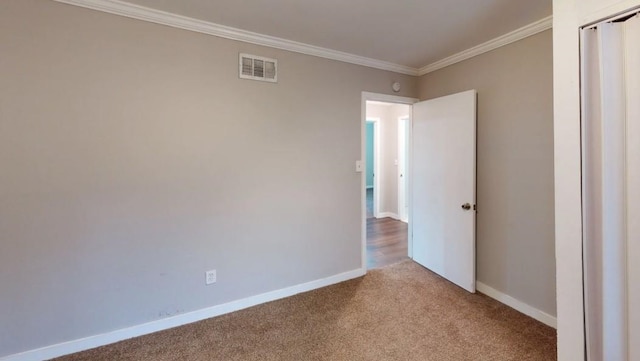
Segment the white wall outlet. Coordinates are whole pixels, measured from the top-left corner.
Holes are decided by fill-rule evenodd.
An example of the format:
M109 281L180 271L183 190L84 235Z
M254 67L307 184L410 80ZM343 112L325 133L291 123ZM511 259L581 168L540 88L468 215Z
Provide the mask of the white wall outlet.
M363 170L363 162L361 160L357 160L356 163L356 164L355 168L356 172L362 172Z
M205 281L206 285L210 285L211 284L216 283L217 278L216 274L216 270L208 270L210 271L206 271L205 276L206 274Z

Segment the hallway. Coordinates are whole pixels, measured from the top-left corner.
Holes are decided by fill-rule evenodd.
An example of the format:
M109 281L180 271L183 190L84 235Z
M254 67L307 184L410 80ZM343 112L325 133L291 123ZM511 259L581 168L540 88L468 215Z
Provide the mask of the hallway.
M367 269L374 269L390 265L408 259L408 224L388 217L384 218L373 218L373 189L367 189L367 198L366 202L367 208Z

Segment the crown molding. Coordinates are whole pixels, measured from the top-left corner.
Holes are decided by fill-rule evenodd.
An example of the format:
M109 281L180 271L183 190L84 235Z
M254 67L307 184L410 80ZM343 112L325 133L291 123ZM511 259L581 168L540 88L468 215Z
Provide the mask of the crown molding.
M448 66L471 58L512 43L552 28L552 15L496 38L474 47L468 49L423 67L418 70L418 75L421 76Z
M304 54L387 71L414 76L420 76L468 59L552 28L552 16L550 16L484 43L448 57L418 69L411 67L357 55L303 43L257 33L213 23L142 6L118 0L53 0L58 2L122 16L223 38Z
M414 76L418 76L418 69L389 62L374 59L334 50L252 32L213 23L137 5L117 0L53 0L58 2L113 14L177 28L248 43L270 47L323 58Z

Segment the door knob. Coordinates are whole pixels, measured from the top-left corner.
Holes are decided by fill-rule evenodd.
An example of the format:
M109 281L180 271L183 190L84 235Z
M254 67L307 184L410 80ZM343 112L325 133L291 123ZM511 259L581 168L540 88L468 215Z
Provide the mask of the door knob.
M465 210L469 210L471 209L471 205L468 203L466 203L462 205L462 209Z

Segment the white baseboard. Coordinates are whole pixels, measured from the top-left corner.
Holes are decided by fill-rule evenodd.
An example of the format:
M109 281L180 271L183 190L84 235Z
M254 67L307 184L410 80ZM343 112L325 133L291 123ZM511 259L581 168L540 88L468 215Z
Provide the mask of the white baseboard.
M377 218L388 218L386 217L392 218L398 220L400 220L399 214L398 216L397 214L390 212L379 212Z
M525 303L499 291L476 280L476 287L477 291L482 293L514 309L543 323L549 326L557 329L557 318L533 307Z
M0 357L0 361L40 361L73 353L144 335L191 323L243 309L264 303L288 297L301 293L360 277L366 274L366 268L361 268L325 278L257 295L223 304L175 316L130 327L106 333L57 344L12 355Z

